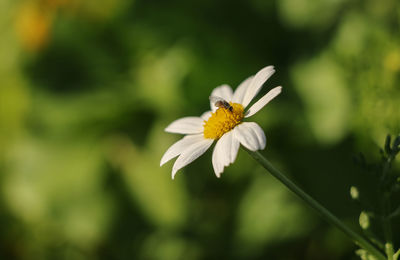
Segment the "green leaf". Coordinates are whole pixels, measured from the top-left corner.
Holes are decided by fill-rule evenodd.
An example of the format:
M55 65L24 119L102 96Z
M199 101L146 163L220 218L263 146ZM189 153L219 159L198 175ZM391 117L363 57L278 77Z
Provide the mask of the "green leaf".
M367 252L366 250L362 249L358 249L357 251L356 249L356 254L363 260L377 260L377 258Z

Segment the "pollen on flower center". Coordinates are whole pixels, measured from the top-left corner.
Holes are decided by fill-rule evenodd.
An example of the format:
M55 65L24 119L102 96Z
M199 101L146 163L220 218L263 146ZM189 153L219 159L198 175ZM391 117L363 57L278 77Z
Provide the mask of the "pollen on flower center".
M220 138L224 134L232 129L237 125L241 123L244 116L244 109L242 105L237 103L233 103L229 102L232 107L232 111L226 108L222 107L218 108L204 124L204 138L216 139Z

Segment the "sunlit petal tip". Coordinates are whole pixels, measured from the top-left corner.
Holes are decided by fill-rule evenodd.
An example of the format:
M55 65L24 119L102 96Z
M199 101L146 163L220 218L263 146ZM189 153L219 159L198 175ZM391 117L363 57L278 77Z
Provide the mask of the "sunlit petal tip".
M252 130L255 134L257 138L258 144L258 149L256 150L261 150L265 149L266 145L266 137L264 132L262 128L256 123L252 122L251 128Z
M213 140L212 139L208 139L202 138L202 140L196 142L187 147L180 155L173 165L172 175L176 175L174 174L180 169L184 167L192 162L199 157L210 147L213 142Z
M261 127L257 124L253 122L245 122L241 124L234 128L234 134L237 139L243 146L252 151L255 151L259 150L264 149L266 144L266 138L264 132Z
M165 152L160 161L160 167L173 158L179 155L180 153L180 151L176 151L174 147L175 144L176 146L176 143L173 145Z
M276 87L271 90L261 98L248 109L245 114L245 118L247 118L255 114L256 113L260 110L272 100L281 93L283 87L279 86L277 87Z
M162 166L169 161L175 157L179 155L179 153L178 151L176 155L172 155L172 151L170 154L165 153L161 159L160 162L160 167Z
M268 66L264 68L257 72L253 79L250 83L244 96L242 104L245 107L250 103L252 99L256 96L265 82L272 76L275 71L273 66Z
M187 135L173 144L168 149L161 158L160 165L161 166L170 160L181 154L186 148L195 143L198 142L202 141L204 139L203 134L197 134L195 135Z
M171 175L173 181L177 172L177 170L172 170L172 174Z
M218 153L216 149L215 147L212 156L212 163L215 174L218 178L219 178L221 171L222 173L223 167L223 166L219 160Z
M218 168L215 168L214 166L214 171L217 178L220 178L223 172L224 168L224 166L219 165Z
M266 137L265 140L261 145L260 150L264 150L266 147Z

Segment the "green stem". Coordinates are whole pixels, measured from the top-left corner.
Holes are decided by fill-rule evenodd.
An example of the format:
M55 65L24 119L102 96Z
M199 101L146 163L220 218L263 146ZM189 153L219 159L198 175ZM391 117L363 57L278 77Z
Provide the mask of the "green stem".
M393 244L391 242L387 242L385 245L385 251L387 255L387 260L393 260L394 258L394 251Z
M247 150L245 150L267 170L293 192L307 203L311 207L319 213L324 219L338 228L343 232L362 248L366 250L371 254L375 256L379 260L386 260L386 258L377 248L364 238L360 235L352 230L348 227L340 220L324 207L315 200L279 171L262 155L258 151L254 152Z
M383 198L382 205L383 203L383 227L385 239L386 241L385 246L385 250L387 257L388 260L393 260L394 250L392 240L392 233L390 219L389 215L390 209L390 196L386 193L384 193Z
M391 209L390 194L385 186L386 180L390 170L391 166L396 154L391 152L388 157L383 169L381 181L382 184L381 189L381 196L382 200L381 202L383 219L382 220L384 235L386 241L385 246L385 252L387 256L387 260L394 260L394 251L392 239L391 220L390 215ZM390 146L390 141L389 144Z
M393 260L397 260L400 254L400 249L398 249L398 250L393 256Z

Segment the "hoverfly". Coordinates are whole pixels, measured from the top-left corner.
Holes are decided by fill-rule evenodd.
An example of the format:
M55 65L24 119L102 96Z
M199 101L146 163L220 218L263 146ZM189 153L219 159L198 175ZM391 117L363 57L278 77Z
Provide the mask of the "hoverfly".
M210 100L216 107L228 109L231 113L233 111L233 107L225 100L222 98L215 96L210 96L209 98Z

